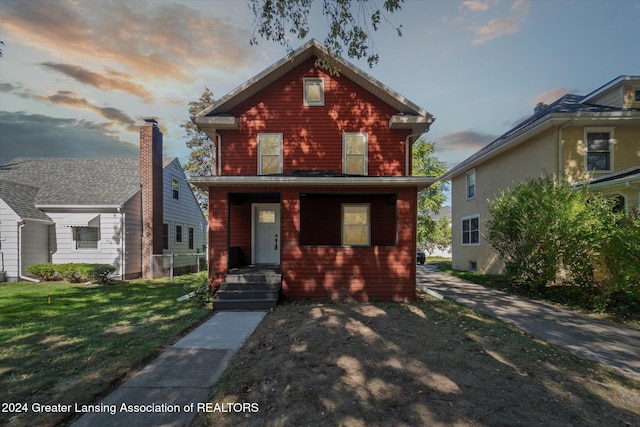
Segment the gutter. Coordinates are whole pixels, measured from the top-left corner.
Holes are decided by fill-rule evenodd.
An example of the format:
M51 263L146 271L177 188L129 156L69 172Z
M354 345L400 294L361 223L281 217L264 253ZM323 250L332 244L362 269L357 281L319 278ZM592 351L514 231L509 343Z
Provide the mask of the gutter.
M22 274L22 269L23 265L22 258L22 231L26 224L23 220L19 222L18 239L18 278L36 283L40 283L40 280L29 277Z

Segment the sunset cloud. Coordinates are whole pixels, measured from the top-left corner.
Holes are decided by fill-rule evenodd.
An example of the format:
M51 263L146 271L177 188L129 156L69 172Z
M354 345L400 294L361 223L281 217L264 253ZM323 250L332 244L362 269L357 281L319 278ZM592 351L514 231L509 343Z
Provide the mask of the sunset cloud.
M181 5L158 2L123 2L65 1L47 2L35 0L4 0L0 15L5 34L25 45L45 51L49 54L62 59L68 64L73 62L110 64L112 69L123 69L128 76L136 76L138 81L127 87L115 79L102 78L98 75L81 67L74 68L58 66L57 70L78 79L84 79L86 84L101 84L103 88L116 83L115 90L137 91L142 83L152 79L172 79L186 81L196 68L210 66L215 57L215 67L229 71L247 64L255 50L251 51L248 45L249 34L247 30L238 28L219 18L205 16L198 11Z
M131 81L131 76L111 70L107 70L108 76L96 73L80 66L69 64L47 62L39 64L44 68L62 73L80 82L106 91L117 90L126 92L139 97L150 103L153 99L153 94L142 86Z
M113 124L121 125L127 128L134 128L136 124L136 121L124 112L115 108L109 107L100 107L88 101L84 98L77 97L72 91L58 91L56 94L40 97L41 100L57 105L63 105L92 111L98 114Z
M437 141L437 149L440 151L478 150L497 138L496 135L485 134L473 131L458 131L441 137Z
M529 10L529 4L527 0L517 0L511 4L508 14L511 16L491 19L487 24L480 26L475 26L470 29L476 34L471 44L478 45L482 44L499 37L517 32L526 20ZM488 1L473 0L468 2L463 2L463 5L473 11L488 11L492 4Z

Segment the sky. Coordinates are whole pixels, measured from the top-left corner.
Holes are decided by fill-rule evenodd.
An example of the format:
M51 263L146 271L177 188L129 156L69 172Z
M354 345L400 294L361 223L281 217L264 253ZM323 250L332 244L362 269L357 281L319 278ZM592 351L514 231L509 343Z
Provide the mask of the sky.
M144 117L156 117L164 134L165 156L177 156L184 165L189 154L182 124L188 120L188 102L197 100L207 86L217 100L286 55L285 47L263 40L251 47L253 14L245 0L141 0L119 1L85 0L0 0L0 38L4 43L0 65L0 165L16 157L138 157L139 127ZM567 93L585 95L621 75L640 75L640 0L467 0L463 1L405 0L400 11L386 16L390 22L371 34L374 50L381 58L372 69L365 61L348 60L437 118L425 138L436 143L436 156L451 168L531 114L537 102L550 103ZM328 29L317 0L311 18L311 31L307 39L290 41L294 49L313 37L322 42ZM401 38L394 28L402 25Z

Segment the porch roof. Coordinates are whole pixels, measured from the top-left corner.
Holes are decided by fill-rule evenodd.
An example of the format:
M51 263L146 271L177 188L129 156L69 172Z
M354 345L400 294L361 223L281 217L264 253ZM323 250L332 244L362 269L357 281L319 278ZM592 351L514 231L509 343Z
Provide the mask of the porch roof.
M292 176L288 174L284 175L246 176L214 176L192 177L188 182L207 192L210 187L228 187L232 188L245 187L344 187L356 188L372 187L384 187L388 188L401 187L415 187L418 192L426 189L432 185L437 179L433 177L417 176L364 176L336 175L329 176L321 175Z

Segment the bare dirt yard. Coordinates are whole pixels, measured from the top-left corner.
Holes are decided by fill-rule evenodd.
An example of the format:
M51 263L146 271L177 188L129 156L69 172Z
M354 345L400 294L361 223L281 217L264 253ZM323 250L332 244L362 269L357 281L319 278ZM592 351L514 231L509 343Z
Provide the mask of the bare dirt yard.
M623 376L614 370L533 338L506 324L453 303L421 295L413 303L287 303L268 314L237 355L210 395L210 403L254 403L251 411L202 413L192 424L196 426L502 426L528 425L561 426L640 426L640 382Z

